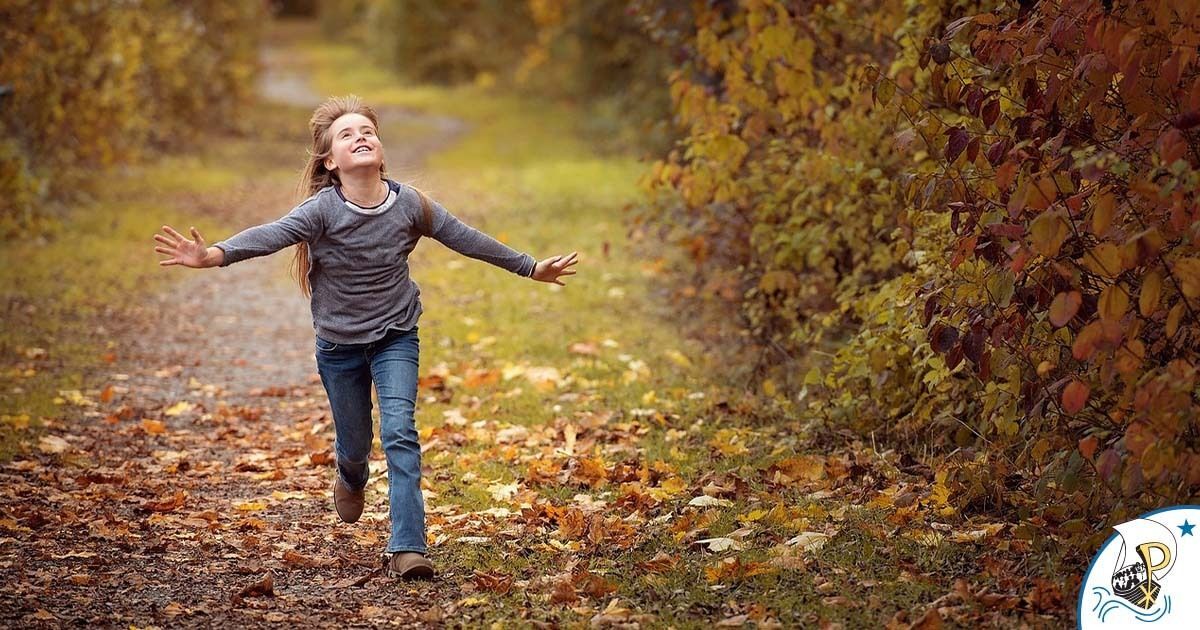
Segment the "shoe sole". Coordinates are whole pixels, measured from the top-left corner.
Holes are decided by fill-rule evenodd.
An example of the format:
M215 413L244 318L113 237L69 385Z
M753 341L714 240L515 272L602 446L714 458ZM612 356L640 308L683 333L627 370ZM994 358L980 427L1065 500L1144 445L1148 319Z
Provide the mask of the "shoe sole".
M433 568L425 566L415 566L402 573L393 570L389 568L387 571L388 577L397 578L408 580L420 579L425 580L432 579L434 574Z

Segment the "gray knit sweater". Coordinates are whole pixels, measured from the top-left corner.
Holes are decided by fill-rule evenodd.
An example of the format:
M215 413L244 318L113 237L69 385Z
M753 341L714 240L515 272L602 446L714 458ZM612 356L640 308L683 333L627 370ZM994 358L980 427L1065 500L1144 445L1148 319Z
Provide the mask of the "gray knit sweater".
M367 343L381 339L391 329L408 330L415 326L422 312L419 286L409 276L408 257L423 234L424 217L417 191L392 180L386 180L393 193L380 207L365 209L348 203L334 185L320 190L277 221L249 228L213 245L224 251L224 266L250 258L267 255L294 244L308 242L312 266L308 275L312 290L311 307L315 333L324 340L339 344ZM537 261L529 254L515 250L459 220L432 198L432 237L457 252L529 278Z

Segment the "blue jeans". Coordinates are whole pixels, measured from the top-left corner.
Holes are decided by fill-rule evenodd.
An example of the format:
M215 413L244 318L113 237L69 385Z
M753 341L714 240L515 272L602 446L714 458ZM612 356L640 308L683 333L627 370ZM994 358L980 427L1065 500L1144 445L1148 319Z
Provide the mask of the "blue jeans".
M329 400L335 427L335 453L338 473L346 485L353 489L363 488L368 483L368 458L371 451L373 434L371 386L374 382L379 401L381 444L387 460L391 530L387 552L415 551L424 554L426 550L424 507L420 486L421 470L419 441L414 419L417 391L419 352L418 328L414 326L410 331L391 330L382 340L364 344L335 344L316 337L316 365Z

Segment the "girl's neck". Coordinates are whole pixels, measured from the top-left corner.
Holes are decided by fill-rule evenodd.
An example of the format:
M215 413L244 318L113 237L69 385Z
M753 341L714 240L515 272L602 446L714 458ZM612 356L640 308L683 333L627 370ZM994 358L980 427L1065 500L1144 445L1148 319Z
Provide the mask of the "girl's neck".
M363 205L367 207L377 205L386 199L387 189L382 185L382 179L378 172L373 173L342 173L340 179L342 194L349 200L359 205Z

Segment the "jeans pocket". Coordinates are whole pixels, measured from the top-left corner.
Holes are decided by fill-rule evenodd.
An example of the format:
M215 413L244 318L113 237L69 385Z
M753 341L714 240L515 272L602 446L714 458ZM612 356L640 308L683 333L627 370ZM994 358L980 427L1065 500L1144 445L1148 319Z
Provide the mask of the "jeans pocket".
M337 349L338 345L323 339L318 336L314 338L317 351L331 352Z

